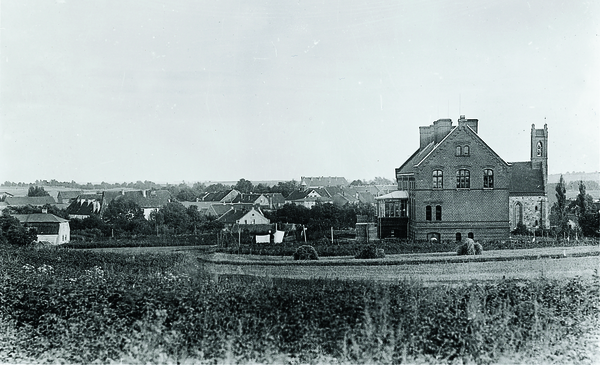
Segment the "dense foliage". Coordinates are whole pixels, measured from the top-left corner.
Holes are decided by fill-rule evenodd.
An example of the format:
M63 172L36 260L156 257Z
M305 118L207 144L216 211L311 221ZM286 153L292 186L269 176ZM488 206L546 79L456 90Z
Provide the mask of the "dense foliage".
M542 279L529 281L509 280L450 287L425 287L417 283L400 281L393 285L321 279L297 280L206 275L196 261L183 254L146 254L126 255L67 250L42 251L5 249L0 252L0 344L0 361L11 363L36 361L58 363L189 363L193 360L221 359L229 363L249 361L280 363L293 359L306 363L325 358L358 363L393 363L420 362L435 363L460 359L464 362L489 363L517 353L528 354L540 362L541 356L552 356L553 360L585 359L585 354L574 353L564 339L579 335L582 322L599 314L599 282L576 279L557 281ZM552 353L539 353L550 348Z
M28 190L28 192L27 196L30 197L40 197L47 196L51 195L49 193L45 191L44 187L36 186L30 186Z
M35 229L28 229L21 224L18 219L6 214L2 214L0 217L0 244L7 243L20 246L29 245L37 240L37 234Z

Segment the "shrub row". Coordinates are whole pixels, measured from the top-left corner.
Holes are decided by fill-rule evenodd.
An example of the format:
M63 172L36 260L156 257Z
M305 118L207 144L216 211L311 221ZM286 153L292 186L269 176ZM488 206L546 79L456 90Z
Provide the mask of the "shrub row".
M350 240L336 240L333 245L329 240L323 239L315 241L309 241L308 244L314 247L320 257L337 256L358 256L368 245L373 245L379 249L383 249L386 255L420 253L451 252L456 252L461 243L446 241L439 242L399 240L387 239L374 242L369 244ZM598 245L598 240L588 239L582 240L560 241L548 238L538 238L534 241L529 238L520 238L503 241L481 241L483 251L496 250L524 249L548 247L558 247L588 245ZM305 244L304 242L285 242L281 244L263 244L233 245L229 247L219 247L216 251L228 253L279 256L291 256L297 248Z

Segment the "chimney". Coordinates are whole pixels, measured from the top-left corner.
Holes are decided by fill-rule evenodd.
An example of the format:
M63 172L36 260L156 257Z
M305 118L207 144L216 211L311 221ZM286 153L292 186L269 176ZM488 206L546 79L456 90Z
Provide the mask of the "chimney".
M434 139L435 143L439 143L452 129L452 120L450 119L438 119L438 120L434 122L433 126L434 132Z
M467 126L471 128L475 133L478 133L478 119L467 119L466 120L465 115L461 115L458 121L458 125L461 126Z
M421 126L420 128L419 126L420 138L420 149L422 149L426 147L432 140L432 126Z

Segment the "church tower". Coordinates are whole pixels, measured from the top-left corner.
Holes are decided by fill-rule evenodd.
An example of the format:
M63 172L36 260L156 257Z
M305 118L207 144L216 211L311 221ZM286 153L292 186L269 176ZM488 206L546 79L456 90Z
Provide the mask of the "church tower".
M548 159L548 131L547 124L545 124L543 129L536 129L534 124L532 124L531 131L531 159L532 169L541 169L544 177L544 184L547 185L548 165L547 163Z

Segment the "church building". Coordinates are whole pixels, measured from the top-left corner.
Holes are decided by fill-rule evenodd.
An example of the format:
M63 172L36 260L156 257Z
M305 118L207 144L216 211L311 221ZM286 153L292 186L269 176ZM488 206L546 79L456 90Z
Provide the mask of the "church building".
M546 124L542 130L531 127L531 161L507 163L478 136L478 119L468 119L461 115L456 126L451 119L439 119L429 126L420 126L420 147L395 171L399 190L377 198L378 206L378 232L380 238L393 237L417 240L453 240L460 241L467 237L479 240L506 239L518 223L524 223L530 230L549 227L548 214L549 210L546 187L547 179L547 149L548 133Z

